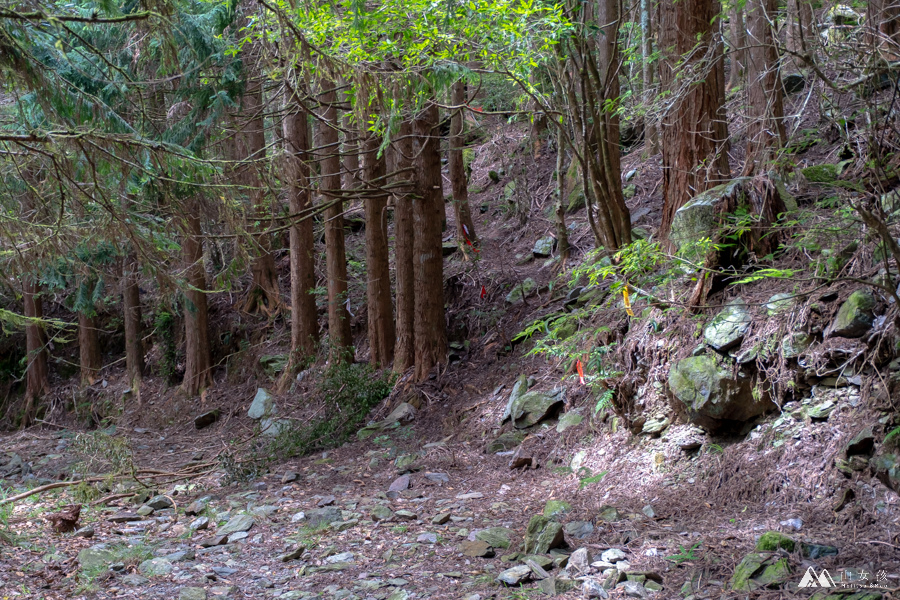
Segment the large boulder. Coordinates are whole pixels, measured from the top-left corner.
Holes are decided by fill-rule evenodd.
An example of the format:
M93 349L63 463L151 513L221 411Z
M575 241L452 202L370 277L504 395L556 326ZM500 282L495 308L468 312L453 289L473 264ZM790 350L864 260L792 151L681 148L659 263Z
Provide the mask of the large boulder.
M872 328L875 319L874 312L876 300L873 294L868 290L862 289L853 292L842 305L827 332L828 337L834 336L848 338L855 338L862 337Z
M538 284L531 277L527 278L521 283L515 286L506 296L506 301L511 304L522 302L527 298L536 293L538 289Z
M706 254L700 249L696 247L696 242L704 238L714 239L719 226L722 210L722 204L727 199L743 195L743 186L750 178L738 178L727 183L714 187L707 191L697 195L676 211L672 223L669 236L669 240L674 244L678 255L697 264L702 263Z
M565 389L558 388L548 392L532 391L521 395L510 408L510 414L514 427L518 429L523 429L534 425L546 418L551 418L557 416L563 408L565 401Z
M276 414L277 408L275 404L275 400L267 390L263 388L258 388L257 392L251 405L248 411L248 415L251 419L258 420L270 417Z
M748 305L740 298L736 298L724 306L723 310L714 317L704 330L704 339L709 346L720 352L724 352L740 344L749 329L752 322Z
M709 429L716 429L725 425L747 421L764 413L768 410L775 407L765 392L755 394L752 381L748 378L736 376L717 363L714 357L703 355L686 358L677 362L671 367L668 380L669 388L676 398L684 404L691 422Z
M509 419L513 405L517 402L519 398L527 392L529 386L528 383L528 379L525 375L521 375L517 380L512 389L506 406L501 421L501 423Z
M545 554L551 549L561 546L564 541L564 536L563 527L560 523L553 521L542 515L536 515L531 518L526 531L523 550L527 554Z

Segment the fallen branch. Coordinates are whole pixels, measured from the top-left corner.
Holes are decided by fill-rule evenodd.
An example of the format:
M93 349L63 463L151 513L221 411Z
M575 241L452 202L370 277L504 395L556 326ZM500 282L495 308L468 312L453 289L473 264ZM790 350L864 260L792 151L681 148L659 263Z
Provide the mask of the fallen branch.
M85 483L103 481L107 478L97 477L74 481L58 482L37 487L17 495L0 500L0 506L13 503L31 496L55 489L73 486Z

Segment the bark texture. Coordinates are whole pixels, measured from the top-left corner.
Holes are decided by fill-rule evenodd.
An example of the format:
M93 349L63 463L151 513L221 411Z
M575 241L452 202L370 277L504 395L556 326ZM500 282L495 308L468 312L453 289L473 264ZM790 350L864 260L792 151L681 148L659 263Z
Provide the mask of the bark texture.
M39 323L31 323L26 326L26 350L27 356L25 402L25 407L23 412L22 429L28 426L34 421L37 402L42 396L49 392L47 339L43 326ZM24 312L25 316L32 319L43 319L43 307L39 285L30 278L26 278L24 285L23 296Z
M289 184L288 188L290 212L294 219L289 232L290 239L291 309L291 348L290 367L285 371L292 373L302 360L315 354L319 338L317 309L313 290L316 286L313 218L306 213L313 207L309 187L310 170L309 127L306 113L299 110L299 104L293 91L287 87L285 102L286 112L283 123L283 132L286 148L285 177Z
M368 187L364 200L366 224L365 231L366 245L368 331L371 365L386 367L393 359L395 337L388 252L387 213L388 193L378 190L385 185L386 166L384 156L378 156L380 141L376 136L367 136L362 146L363 151L363 174Z
M776 0L750 0L747 5L747 18L752 42L748 54L748 143L744 174L752 175L765 167L775 153L785 143L783 88L778 66L779 60L773 29L777 4Z
M810 0L787 0L785 45L789 53L784 59L798 70L806 65L806 61L800 57L808 55L811 50L811 42L814 38L813 15Z
M457 238L463 246L466 239L474 245L477 241L468 198L468 178L465 169L463 151L465 144L465 116L462 108L454 111L451 120L451 127L449 143L448 164L453 197L453 205L457 231ZM462 106L466 101L466 83L460 80L453 84L451 94L451 104L455 106Z
M439 143L439 114L437 105L431 102L415 119L414 125L419 147L416 169L416 197L413 202L414 234L414 271L415 303L414 323L415 335L415 377L418 382L427 378L432 368L445 360L447 343L443 291L443 265L441 231L441 218L443 203L442 182Z
M731 178L727 155L727 128L723 106L724 96L723 48L714 36L719 4L710 0L686 0L679 2L664 2L660 4L659 34L662 57L660 64L660 81L662 88L671 94L671 103L662 120L661 132L664 184L664 203L660 234L661 239L667 238L675 212L694 196Z
M185 372L181 389L189 396L195 396L212 385L211 361L208 328L208 307L206 293L200 290L206 290L206 273L203 260L202 231L198 215L199 207L195 204L186 219L186 230L182 245L183 259L186 268L185 275L189 288L184 291L185 299L184 313L185 329Z
M139 392L145 365L142 338L142 314L138 281L137 264L136 260L132 255L126 259L122 282L125 334L126 368L129 386L139 399Z
M248 88L243 100L241 119L242 130L236 135L238 168L238 181L250 195L254 221L261 223L261 229L265 229L271 221L265 188L262 184L261 167L266 157L265 123L263 115L264 107L261 83L258 78L253 78L248 81ZM264 233L254 238L256 242L255 255L251 267L253 280L245 307L248 312L261 311L271 315L278 311L281 305L280 291L270 235Z
M339 149L338 116L333 82L325 81L322 85L323 90L320 94L320 120L317 125L317 143L321 173L321 187L322 201L330 206L324 210L326 253L326 267L330 348L330 358L333 363L352 359L352 342L350 316L346 304L348 300L347 292L348 288L344 231L343 204L341 197L341 163Z
M730 74L727 86L729 90L739 86L745 81L748 58L748 41L744 13L744 3L736 2L732 8L729 18L729 26L731 35L730 68Z
M87 316L83 313L78 313L78 332L80 376L82 386L91 385L96 382L97 376L102 364L96 318Z
M396 300L396 340L394 360L394 372L403 372L415 363L414 328L414 309L415 305L413 256L414 248L413 195L414 163L413 130L411 121L404 120L400 125L391 147L391 172L396 173L393 177L394 189L394 213Z

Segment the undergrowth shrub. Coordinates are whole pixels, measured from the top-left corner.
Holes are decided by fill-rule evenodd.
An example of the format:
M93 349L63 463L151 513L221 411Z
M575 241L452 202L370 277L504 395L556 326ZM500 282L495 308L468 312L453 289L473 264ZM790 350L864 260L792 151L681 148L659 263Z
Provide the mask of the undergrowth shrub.
M282 459L340 446L363 424L369 411L389 394L395 377L389 372L378 373L371 366L364 364L337 364L327 369L318 385L317 394L322 403L311 419L280 431L267 448L269 456Z

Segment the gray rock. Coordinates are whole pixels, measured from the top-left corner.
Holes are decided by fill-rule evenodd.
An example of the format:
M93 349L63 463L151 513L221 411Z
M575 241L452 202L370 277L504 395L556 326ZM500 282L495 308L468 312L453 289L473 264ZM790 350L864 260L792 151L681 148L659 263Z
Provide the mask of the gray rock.
M866 334L872 327L875 320L874 311L876 300L873 294L868 290L862 289L853 292L840 308L833 322L826 332L826 337L834 336L848 338L858 338Z
M519 397L510 409L510 416L516 429L523 429L534 425L546 418L556 417L563 408L565 401L565 389L559 388L548 393L536 391L528 392Z
M304 554L305 550L305 546L296 546L278 557L279 562L287 562L298 559Z
M510 547L511 542L511 538L513 534L512 530L504 527L493 527L481 530L475 533L475 538L488 544L494 548L501 548L506 549Z
M408 489L410 485L410 475L403 475L394 480L389 487L389 491L394 492L399 492Z
M326 563L332 564L339 563L346 563L354 561L354 554L351 552L343 552L328 557L325 559Z
M649 597L642 583L634 581L626 581L623 585L623 589L627 597L629 597L645 599Z
M512 389L500 423L504 422L510 418L512 408L519 398L527 392L529 386L528 379L525 375L520 375Z
M695 264L700 265L704 262L705 257L696 244L697 241L706 238L715 239L719 228L723 203L726 198L744 198L743 185L751 180L747 178L738 178L726 183L712 188L694 197L675 212L668 239L675 245L677 254Z
M77 537L82 537L88 539L92 538L94 536L95 532L94 528L90 526L86 526L79 529L75 531L74 536Z
M131 512L123 511L115 514L107 518L108 521L114 523L124 523L137 521L141 521L141 516Z
M532 576L532 571L527 565L518 565L502 571L498 576L496 580L509 586L516 586L529 580Z
M567 569L573 569L580 574L584 574L588 572L591 562L591 558L589 552L586 548L580 548L571 554L568 561Z
M875 439L872 427L868 426L858 432L848 443L845 447L844 453L847 458L857 455L870 455L874 449L875 443Z
M240 597L240 591L238 587L233 585L229 585L225 586L218 586L210 588L209 595L214 598L229 599L227 600L235 599Z
M318 507L323 507L333 505L337 498L333 495L326 495L328 496L323 496L318 499L317 503L316 503Z
M248 415L251 419L258 420L274 416L277 410L275 400L267 390L263 388L258 388L257 392L251 405L248 411Z
M220 414L220 409L214 409L205 412L195 417L194 422L195 428L199 430L209 426L216 422L219 418Z
M732 373L718 364L715 358L708 356L687 357L671 366L668 381L670 390L685 406L691 422L713 430L730 421L744 422L756 417L775 407L765 392L755 395L750 378L733 378Z
M151 515L155 510L151 507L146 505L142 505L136 512L137 515L142 516L147 516Z
M532 251L533 255L537 258L543 258L550 257L552 254L557 240L552 236L546 236L537 240Z
M203 548L208 548L223 545L227 542L228 536L226 535L215 535L198 541L197 544Z
M551 548L556 548L562 545L564 541L564 534L561 524L553 521L542 515L535 515L530 520L526 531L524 543L524 552L528 554L546 554Z
M284 484L290 483L298 480L299 474L295 472L291 471L287 471L281 478L281 483Z
M395 514L386 506L382 505L374 505L370 511L370 515L375 522L390 520ZM449 514L448 519L449 521Z
M250 536L246 531L238 531L228 535L227 541L229 544L244 540Z
M506 301L511 304L522 302L527 298L537 292L538 285L533 278L526 278L523 282L515 286L506 296Z
M481 557L488 558L493 557L495 553L493 548L486 542L479 540L471 541L467 540L460 543L459 549L465 556L481 558Z
M150 499L145 505L155 510L161 510L174 507L173 501L165 495L157 495Z
M204 499L199 499L189 504L185 509L185 514L189 516L199 515L201 513L207 508L208 504L208 500Z
M426 532L419 535L416 540L419 543L426 543L433 544L437 543L437 535L433 533Z
M138 566L138 571L143 575L149 577L168 575L172 572L174 567L171 562L164 558L157 557L143 562Z
M78 562L83 570L99 570L106 569L108 565L115 561L117 557L116 553L108 548L104 543L81 550L78 555Z
M424 477L427 482L432 484L441 485L449 483L450 479L448 474L444 473L437 473L429 472L424 474Z
M293 426L292 420L286 419L264 418L260 423L260 430L263 435L270 437L277 437L291 430Z
M306 519L309 525L314 528L329 524L333 522L342 520L342 514L341 510L335 507L327 507L323 508L317 508L306 512Z
M237 532L245 532L252 528L255 523L255 520L252 516L244 514L234 515L222 528L217 531L217 535L228 535Z
M601 560L608 563L614 564L621 561L625 560L626 556L624 552L619 549L614 548L604 551L601 555Z
M209 524L209 519L206 517L198 517L192 521L189 525L189 529L193 531L198 531L207 529Z
M404 520L415 520L419 517L414 512L407 510L397 510L394 514L397 519Z
M796 298L795 294L789 293L779 293L770 297L765 306L768 316L775 316L790 310L796 305Z
M603 599L609 598L609 594L597 580L589 577L582 582L582 594L585 599L594 599L598 598Z
M180 590L178 600L207 600L207 593L205 589L197 587L185 587Z
M574 521L567 523L564 527L565 536L576 539L585 539L590 537L594 531L594 527L592 523L587 521Z
M809 348L812 343L813 339L810 335L802 332L792 332L783 339L781 345L782 356L786 359L790 359L798 357Z
M149 583L149 579L137 574L131 573L122 577L120 581L124 585L135 587L143 586Z
M182 562L191 560L195 560L196 554L194 550L189 549L170 554L163 557L167 560L172 563Z
M671 421L669 418L660 415L651 418L644 422L641 432L643 434L656 435L660 434L670 425Z
M720 352L724 352L740 344L749 329L752 322L748 305L740 298L736 298L727 304L723 309L704 329L704 340L711 347Z

